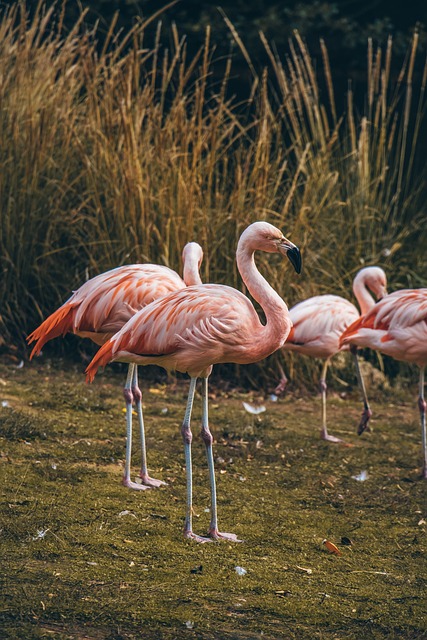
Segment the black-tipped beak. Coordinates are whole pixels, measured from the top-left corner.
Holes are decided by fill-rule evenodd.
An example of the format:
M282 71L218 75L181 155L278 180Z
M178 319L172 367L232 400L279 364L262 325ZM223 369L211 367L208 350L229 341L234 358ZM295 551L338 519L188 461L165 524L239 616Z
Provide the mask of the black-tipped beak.
M295 246L287 250L287 256L289 260L293 266L296 272L299 274L301 273L302 264L302 260L301 255L299 248Z

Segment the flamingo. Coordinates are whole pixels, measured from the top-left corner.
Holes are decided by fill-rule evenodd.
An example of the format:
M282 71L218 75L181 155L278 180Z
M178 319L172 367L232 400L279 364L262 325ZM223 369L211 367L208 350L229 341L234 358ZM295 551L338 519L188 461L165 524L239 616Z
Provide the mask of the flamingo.
M84 283L68 300L27 337L29 343L36 341L29 359L39 354L45 343L54 338L67 333L74 333L81 337L89 338L97 344L102 345L113 335L139 310L160 297L190 285L201 284L199 270L203 257L203 251L199 244L192 242L186 244L182 252L183 270L183 279L174 271L166 266L151 264L137 264L121 266L96 276ZM127 432L125 466L122 484L132 489L143 490L149 487L158 487L165 483L149 476L147 466L144 422L142 408L142 394L138 384L138 367L130 363L123 393L126 401L126 416ZM139 423L142 461L140 475L142 483L131 482L130 475L132 436L132 406L135 402Z
M282 350L295 351L312 357L324 359L319 386L322 400L322 425L320 434L322 439L335 443L343 441L332 435L328 434L326 422L326 377L331 358L342 349L339 344L339 339L345 328L354 322L360 315L355 305L340 296L332 295L320 295L305 300L292 307L289 311L293 326L285 344ZM386 275L381 268L373 266L361 269L356 275L353 282L353 290L363 315L376 304L369 291L373 292L378 300L387 294L386 285ZM351 348L354 358L358 380L362 391L364 402L364 408L359 426L359 435L367 428L369 420L372 414L369 405L364 384L359 365L356 348ZM276 389L276 393L283 391L287 381L286 377L283 373L282 379Z
M246 296L237 290L226 285L208 284L188 287L154 302L134 315L123 328L102 346L86 369L87 381L92 382L99 367L113 361L121 361L144 365L152 364L189 374L190 380L188 398L181 431L184 445L187 485L186 513L184 529L184 537L200 542L224 539L238 541L236 534L218 532L216 491L212 445L213 440L208 421L208 378L214 364L229 362L243 364L256 362L266 357L283 345L292 325L287 306L259 272L255 264L254 255L256 250L286 255L299 274L301 269L301 256L298 248L275 227L265 221L258 221L247 227L240 237L236 254L237 266L247 289L265 311L266 325L261 323L253 305ZM198 377L202 378L202 416L201 433L206 449L211 495L211 519L207 538L194 534L192 527L192 470L191 449L192 435L190 422L196 385Z
M341 336L340 343L344 346L350 344L377 350L398 360L416 363L420 369L419 380L419 390L418 405L420 413L423 455L423 467L422 474L423 478L427 478L426 410L426 403L424 395L424 376L427 363L427 287L418 289L404 289L395 291L379 302L368 312L348 327Z

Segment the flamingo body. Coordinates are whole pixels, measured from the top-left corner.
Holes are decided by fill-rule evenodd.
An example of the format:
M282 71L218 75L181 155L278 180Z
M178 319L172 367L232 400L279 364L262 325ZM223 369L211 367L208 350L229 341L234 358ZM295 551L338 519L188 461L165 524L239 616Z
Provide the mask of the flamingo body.
M89 339L101 346L127 323L135 313L155 300L175 291L184 289L188 285L201 283L199 270L203 255L201 247L195 242L186 243L182 253L183 267L183 278L166 266L150 264L138 264L121 266L96 276L86 282L58 309L52 314L34 331L28 337L28 342L36 342L30 357L39 354L45 343L56 337L70 333ZM141 490L148 486L155 487L165 483L149 477L147 468L144 425L142 407L142 394L138 386L138 373L135 364L130 364L125 388L127 436L125 468L123 482L129 488ZM132 482L130 476L132 428L132 406L135 402L140 428L141 452L142 461L140 474L142 484Z
M203 257L201 247L196 243L188 243L183 252L185 282L175 271L162 265L146 264L125 265L95 276L86 282L57 310L52 314L34 331L27 338L29 343L36 341L30 357L38 355L46 342L56 337L70 333L89 338L100 346L113 335L140 309L166 294L185 288L189 284L201 283L197 268ZM187 267L187 274L185 259L190 263Z
M187 477L187 505L184 535L202 543L212 539L238 540L234 534L219 533L217 526L215 477L212 449L213 438L209 429L207 383L212 366L217 363L231 362L244 364L259 361L283 345L292 327L287 306L257 270L254 260L254 251L259 250L287 255L299 274L301 266L300 251L276 228L265 222L256 222L248 227L240 237L237 249L237 265L243 280L252 296L263 307L267 324L261 323L251 302L240 292L228 286L211 284L187 287L154 302L135 314L124 327L101 347L86 370L88 381L92 381L99 367L116 360L140 364L159 364L165 368L189 373L191 379L186 411L182 426ZM192 530L192 475L190 422L197 377L202 377L202 437L206 446L211 492L211 521L208 539L195 535Z
M395 291L379 302L367 313L347 328L341 337L341 345L352 344L377 350L398 360L414 363L420 368L418 407L420 412L424 462L423 469L423 477L427 478L426 407L424 396L424 370L427 363L427 288L407 289Z
M324 364L320 381L320 389L322 396L322 422L321 435L322 439L340 443L340 439L328 434L326 423L326 375L330 360L333 356L341 350L348 350L350 346L340 346L340 338L344 330L359 318L360 314L354 304L339 296L327 294L313 297L295 304L289 311L293 326L283 349L300 353L307 356L324 359ZM382 298L386 293L386 277L384 271L378 267L366 267L358 272L353 283L353 291L363 313L375 304L369 290L373 292L377 298ZM364 399L364 409L359 427L359 433L366 429L370 418L372 414L369 406L356 352L354 352L356 371ZM276 389L282 391L286 382L286 376Z
M407 289L395 291L379 302L369 312L352 323L341 335L341 345L355 344L359 346L372 348L401 361L412 362L421 367L427 366L427 288L421 289Z
M286 342L285 349L299 352L304 355L319 358L330 358L340 350L339 339L344 330L359 317L359 312L353 304L340 296L327 294L310 298L297 304L290 309L290 315L293 325L292 331Z
M157 364L167 369L187 373L192 377L199 377L215 364L230 362L245 364L258 361L269 355L284 343L290 328L290 321L283 323L281 334L276 334L270 340L252 304L240 291L226 285L207 284L186 288L154 302L133 317L97 354L86 371L91 382L98 367L113 361L122 361L145 365ZM256 332L266 334L267 339L254 343L253 337Z

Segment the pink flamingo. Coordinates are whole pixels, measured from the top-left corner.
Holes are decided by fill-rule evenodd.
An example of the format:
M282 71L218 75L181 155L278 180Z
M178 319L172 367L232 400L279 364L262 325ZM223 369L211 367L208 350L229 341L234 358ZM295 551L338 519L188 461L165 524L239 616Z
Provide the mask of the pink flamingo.
M328 434L326 422L326 374L332 357L342 349L339 344L339 339L345 328L355 321L360 315L356 307L346 299L335 295L320 295L305 300L292 307L289 311L293 327L282 350L295 351L312 357L324 359L320 382L320 388L322 400L322 417L321 438L331 442L343 442L338 438ZM358 272L353 282L353 290L363 315L376 304L369 291L370 289L379 300L386 295L386 275L380 267L366 267ZM363 379L360 370L356 347L352 349L358 379L363 395L364 409L359 427L359 434L366 429L372 413L370 409ZM276 389L276 393L283 391L287 381L286 377L283 372L281 381Z
M73 333L90 339L99 345L103 344L125 325L128 320L139 310L159 298L174 291L183 289L188 285L201 284L199 270L203 257L202 249L197 243L191 242L185 246L182 253L183 267L183 279L174 271L164 266L152 264L138 264L122 266L96 276L84 283L68 300L27 337L29 343L36 341L30 359L39 354L45 343L54 338L67 333ZM144 422L142 408L142 394L138 384L137 366L130 363L124 390L127 429L126 454L123 484L129 488L141 490L151 487L157 487L165 483L149 476L147 466ZM142 461L140 475L143 484L132 482L130 476L132 437L132 405L135 401L139 423Z
M424 396L424 375L427 362L427 288L419 289L405 289L395 291L379 302L369 311L346 329L341 336L340 344L344 346L350 344L377 350L398 360L416 363L420 369L418 406L420 412L423 454L423 477L427 479L426 409L426 404Z
M265 221L252 223L242 234L238 243L236 256L238 269L250 293L263 309L266 317L266 325L261 323L252 303L238 290L224 285L210 284L189 287L156 301L133 316L129 322L99 350L86 370L88 381L92 381L99 367L113 361L121 361L144 365L153 364L190 374L190 384L187 405L181 431L184 443L187 481L187 502L184 535L199 542L222 539L238 541L236 535L218 532L215 477L212 447L213 438L208 424L208 378L214 364L230 362L244 364L260 361L282 346L291 328L291 322L286 304L260 274L255 264L254 254L256 250L287 255L297 272L301 270L300 250L276 228ZM208 538L194 534L192 528L192 473L191 450L192 436L190 422L197 377L202 377L202 418L201 433L206 449L211 492L211 519Z

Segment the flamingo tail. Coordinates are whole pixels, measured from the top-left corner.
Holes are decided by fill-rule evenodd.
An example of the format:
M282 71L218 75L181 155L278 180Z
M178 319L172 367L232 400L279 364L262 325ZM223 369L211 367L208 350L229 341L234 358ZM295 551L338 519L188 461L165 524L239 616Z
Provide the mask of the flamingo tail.
M113 346L111 340L108 340L97 352L92 360L87 367L85 371L86 375L86 382L89 383L93 381L99 367L104 367L112 360L113 356Z
M379 329L384 329L387 327L382 323L376 322L376 314L370 312L368 315L362 316L349 325L341 335L339 342L340 348L344 345L349 344L354 336L356 335L360 328Z
M43 323L30 334L27 338L28 343L36 342L30 356L30 361L34 356L39 354L45 344L52 339L73 331L74 313L74 306L70 304L65 304L48 317Z

